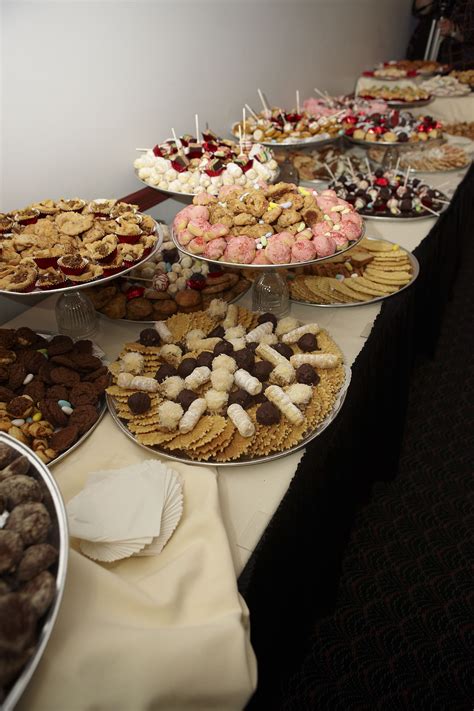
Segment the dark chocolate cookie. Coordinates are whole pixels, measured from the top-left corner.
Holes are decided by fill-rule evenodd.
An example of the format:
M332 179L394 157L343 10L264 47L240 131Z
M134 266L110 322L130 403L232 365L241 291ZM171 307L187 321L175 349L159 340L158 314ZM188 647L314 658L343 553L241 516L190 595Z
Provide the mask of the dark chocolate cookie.
M20 388L23 384L23 382L28 374L28 372L23 364L19 363L15 363L11 366L9 375L8 386L9 388L14 391Z
M86 405L82 406L75 408L69 419L70 426L76 426L79 431L79 435L81 435L88 431L97 420L99 416L96 408L90 405Z
M49 439L49 445L55 452L62 452L70 448L78 438L79 433L78 426L70 425L55 432Z
M81 405L96 405L98 401L97 391L95 385L96 384L84 382L85 383L79 383L73 386L70 392L69 401L74 407Z
M17 345L23 348L29 348L34 347L38 340L38 335L31 329L27 327L22 327L17 329L15 335Z
M48 568L55 563L58 557L58 550L51 545L46 543L29 546L24 553L18 566L16 576L19 581L26 582Z
M26 395L32 398L33 402L36 404L37 402L45 397L46 388L43 382L36 378L35 378L23 388L23 395Z
M7 387L1 386L0 387L0 402L4 402L8 403L9 401L15 397L15 393Z
M74 344L71 338L67 336L59 335L53 337L53 339L49 342L47 346L48 354L50 357L67 353L73 349Z
M5 530L12 530L18 532L26 546L36 543L45 543L51 527L51 518L45 506L39 502L28 503L21 504L14 508L9 517L5 526Z
M45 420L49 421L53 426L64 427L68 424L69 420L68 416L64 413L56 400L48 399L47 398L38 402L38 406Z
M75 384L80 382L80 375L76 371L60 366L52 369L51 372L51 379L54 384L59 384L71 387Z
M64 400L69 401L69 390L66 386L62 385L53 385L47 389L46 394L46 398L52 400L57 400L55 401Z

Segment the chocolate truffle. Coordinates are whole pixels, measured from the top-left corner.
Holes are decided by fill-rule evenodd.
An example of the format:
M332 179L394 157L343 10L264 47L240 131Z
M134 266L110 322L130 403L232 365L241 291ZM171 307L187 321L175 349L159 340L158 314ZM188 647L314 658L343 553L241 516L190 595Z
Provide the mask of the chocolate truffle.
M18 533L26 546L32 544L45 542L49 533L51 526L51 519L46 507L41 503L36 502L32 503L21 504L13 509L9 517L5 526L5 530L12 530Z
M293 349L288 345L284 343L278 343L271 346L274 350L275 350L281 355L289 360L290 358L294 353L293 354Z
M218 343L217 343L215 347L213 352L215 357L221 354L233 355L234 351L232 344L229 342L224 340Z
M276 327L278 322L278 320L275 315L267 312L266 313L260 314L258 318L258 324L266 323L267 322L271 322L273 326L273 331Z
M238 368L240 368L251 372L255 364L255 359L254 352L248 347L239 350L234 353L233 356L237 364Z
M281 418L281 414L277 407L273 404L269 402L260 405L256 412L256 418L259 423L267 426L279 423Z
M272 364L266 361L260 361L255 364L251 374L261 382L265 382L269 377L270 373L272 372L273 368Z
M197 361L198 360L192 357L188 357L183 359L177 369L177 373L180 377L184 379L193 372L196 367L198 367Z
M200 367L204 366L210 368L212 367L212 362L214 358L214 354L208 351L202 351L197 358L197 363L198 367Z
M175 367L167 363L163 363L158 369L155 375L155 379L160 383L164 381L166 378L177 375L177 371Z
M296 343L303 352L309 352L314 351L318 349L318 344L315 334L307 333L302 336Z
M213 330L209 332L208 337L211 338L217 337L219 338L223 338L225 333L225 330L222 325L217 325Z
M148 411L151 405L151 400L148 394L143 392L136 392L128 397L128 405L131 412L136 415L141 415Z
M6 508L11 511L16 506L22 503L34 501L41 501L43 497L38 483L33 477L19 474L20 475L13 475L0 482L0 495L4 500Z
M184 411L188 409L191 403L199 397L191 390L187 389L183 389L176 398L176 402L180 404Z
M228 402L228 406L235 404L239 404L242 408L246 409L252 405L252 399L250 395L245 390L241 389L237 389L229 394Z
M147 346L156 346L160 345L160 337L158 333L154 328L148 328L141 331L140 334L139 341L142 345Z
M19 534L13 531L0 530L0 573L11 571L15 569L21 558L23 553L23 543Z
M316 385L320 379L314 368L308 364L303 364L296 369L296 382L309 385Z
M27 581L41 572L49 568L58 559L58 550L49 544L44 543L31 546L27 548L19 564L17 572L17 579L20 581Z

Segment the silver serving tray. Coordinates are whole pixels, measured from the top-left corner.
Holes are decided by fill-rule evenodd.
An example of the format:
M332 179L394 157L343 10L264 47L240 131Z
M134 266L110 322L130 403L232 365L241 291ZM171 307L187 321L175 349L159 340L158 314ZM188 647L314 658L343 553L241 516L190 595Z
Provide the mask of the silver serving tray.
M355 307L371 305L397 295L412 285L418 277L420 269L419 263L416 257L409 251L400 245L398 245L401 250L405 251L411 263L412 271L412 278L409 283L401 287L398 291L382 296L376 297L369 301L365 301L349 303L345 303L323 304L299 299L291 297L291 290L290 293L290 300L295 303L307 305L320 308L336 308ZM366 239L386 242L389 244L395 244L388 240L380 238L368 238Z
M360 139L355 139L351 136L344 135L344 138L350 143L368 148L380 148L400 150L423 150L429 147L433 147L441 145L447 140L442 136L435 139L428 140L425 142L407 142L403 143L397 142L371 141L367 141Z
M155 245L150 253L135 264L129 267L124 269L117 273L106 277L101 277L94 280L76 284L62 288L48 289L38 289L28 292L11 291L0 289L0 294L11 296L28 297L41 295L45 297L54 294L58 294L76 291L98 285L103 284L122 276L145 262L153 256L161 247L163 240L163 233L160 224L155 221L157 236L157 240Z
M53 526L53 543L57 548L59 552L56 577L56 591L54 600L43 620L35 650L5 698L1 706L2 711L12 711L21 697L33 675L45 650L57 617L61 603L65 586L69 550L67 517L62 497L56 482L46 466L27 446L3 432L0 432L0 441L17 450L19 454L26 456L35 469L38 480L43 483L48 495L44 502L51 514Z
M178 456L164 450L142 444L137 441L134 436L117 416L114 405L112 396L106 394L108 408L113 420L124 434L136 444L144 449L155 454L171 460L187 464L215 467L228 467L249 466L276 460L300 450L305 447L328 427L337 416L343 405L350 382L351 376L351 369L344 365L345 373L345 380L337 397L332 411L326 418L317 428L317 429L305 437L298 444L287 450L273 453L266 456L261 456L250 459L242 459L238 461L226 462L222 463L218 462L194 460Z
M386 102L389 107L395 109L405 109L423 107L428 105L432 103L435 97L431 96L429 98L412 101L406 101L408 102L394 100L390 100Z
M289 263L264 265L250 264L239 264L227 262L219 260L215 260L199 255L194 255L181 246L174 234L174 228L171 229L171 237L177 249L186 255L199 260L234 268L244 269L271 270L286 268L290 269L325 261L345 252L358 244L365 234L365 224L363 221L361 233L358 239L352 242L346 247L327 257L324 257L309 261Z

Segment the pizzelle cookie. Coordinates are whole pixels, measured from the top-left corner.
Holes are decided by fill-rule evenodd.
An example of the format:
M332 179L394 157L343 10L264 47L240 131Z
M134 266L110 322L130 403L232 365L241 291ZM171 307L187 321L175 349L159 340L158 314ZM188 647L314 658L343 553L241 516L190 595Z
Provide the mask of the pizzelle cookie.
M304 324L291 317L279 320L271 314L257 314L215 298L206 311L177 314L141 332L137 341L125 343L117 362L110 367L114 383L107 389L117 417L139 443L173 457L212 464L256 460L294 448L308 435L315 431L332 409L345 378L341 351L327 333L315 324Z

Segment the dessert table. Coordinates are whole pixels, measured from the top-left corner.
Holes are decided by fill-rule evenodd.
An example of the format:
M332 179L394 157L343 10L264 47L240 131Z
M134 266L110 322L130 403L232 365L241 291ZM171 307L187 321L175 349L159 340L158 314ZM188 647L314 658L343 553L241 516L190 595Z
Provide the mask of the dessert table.
M451 207L436 224L435 230L456 223L454 234L424 240L437 221L435 217L417 221L367 222L367 236L388 239L411 250L420 245L421 276L412 288L382 304L369 304L354 308L321 308L292 303L291 314L305 322L314 321L327 328L344 353L346 364L353 367L353 377L344 407L334 424L304 450L270 463L230 468L173 464L184 480L185 516L166 549L156 558L127 560L104 568L82 557L73 546L63 606L48 649L19 708L76 708L97 705L101 708L141 708L163 705L167 708L239 709L244 705L256 687L256 664L249 638L247 602L251 610L252 638L262 682L294 663L294 644L302 639L311 619L329 609L333 600L340 560L356 508L366 497L373 481L395 475L411 361L420 336L429 347L443 298L435 290L429 298L423 290L441 286L446 292L458 243L468 226L459 222L460 209ZM144 461L151 455L125 438L107 414L85 443L52 469L66 501L80 491L91 471ZM101 319L94 339L112 361L125 341L137 338L142 325ZM55 296L51 296L5 326L55 330ZM464 172L425 176L430 183L452 195ZM433 307L432 312L420 311L420 293ZM438 278L434 273L445 251L449 254ZM279 626L279 644L275 644L274 625ZM252 305L248 293L238 303ZM473 172L465 182L472 190ZM467 188L455 197L459 204ZM237 591L237 576L245 603Z

